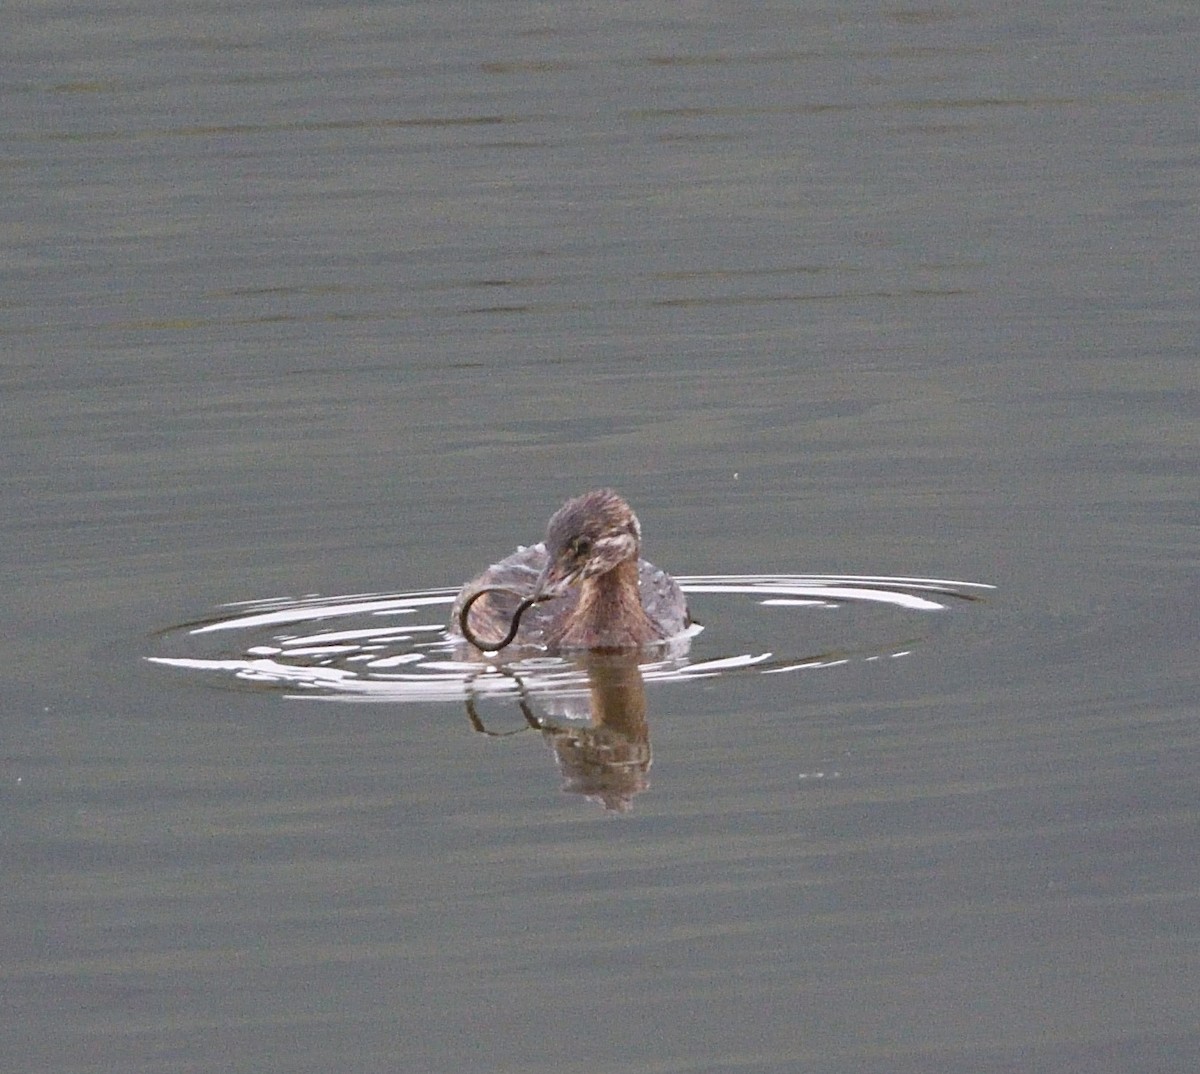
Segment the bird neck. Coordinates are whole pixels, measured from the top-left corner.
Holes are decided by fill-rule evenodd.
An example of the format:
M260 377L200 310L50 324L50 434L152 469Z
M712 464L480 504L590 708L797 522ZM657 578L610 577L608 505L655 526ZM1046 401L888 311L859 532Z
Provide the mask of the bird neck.
M643 645L661 638L661 634L647 616L643 607L640 593L638 560L630 558L602 575L586 579L581 583L579 600L568 621L561 644L592 648L617 648Z

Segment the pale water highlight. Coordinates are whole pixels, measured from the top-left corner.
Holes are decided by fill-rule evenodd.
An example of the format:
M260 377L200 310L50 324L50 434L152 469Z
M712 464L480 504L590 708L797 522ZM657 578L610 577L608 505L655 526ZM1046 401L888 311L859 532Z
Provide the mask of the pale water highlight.
M535 694L542 698L578 696L590 689L586 662L573 655L482 654L446 631L445 618L458 589L447 588L408 593L265 599L230 604L215 616L162 631L165 652L146 657L157 665L224 676L231 684L276 687L288 696L343 701L427 702L468 700L479 695ZM981 601L994 587L985 583L928 578L818 575L714 575L677 577L700 624L636 661L644 682L684 682L734 674L775 674L840 666L856 661L903 657L928 637L934 615ZM818 613L839 612L836 628ZM746 633L768 640L760 646L744 641Z

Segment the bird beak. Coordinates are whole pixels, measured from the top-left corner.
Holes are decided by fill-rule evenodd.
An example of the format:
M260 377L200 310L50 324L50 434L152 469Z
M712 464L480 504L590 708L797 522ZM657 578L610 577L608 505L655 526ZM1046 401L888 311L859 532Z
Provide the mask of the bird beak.
M573 580L572 573L566 566L562 560L552 560L544 568L535 581L531 597L536 602L559 596L568 589Z

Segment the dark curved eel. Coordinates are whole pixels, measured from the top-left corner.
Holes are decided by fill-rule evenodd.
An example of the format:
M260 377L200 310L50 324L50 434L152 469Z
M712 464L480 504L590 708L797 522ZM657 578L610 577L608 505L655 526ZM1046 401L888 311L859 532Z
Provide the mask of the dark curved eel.
M521 616L534 604L550 599L551 594L528 596L523 597L514 612L508 631L500 641L492 643L480 640L470 628L468 621L469 612L475 601L485 594L493 592L502 592L513 596L522 597L518 591L502 586L492 586L479 589L466 599L459 613L459 626L464 639L483 652L495 653L510 645L519 630Z

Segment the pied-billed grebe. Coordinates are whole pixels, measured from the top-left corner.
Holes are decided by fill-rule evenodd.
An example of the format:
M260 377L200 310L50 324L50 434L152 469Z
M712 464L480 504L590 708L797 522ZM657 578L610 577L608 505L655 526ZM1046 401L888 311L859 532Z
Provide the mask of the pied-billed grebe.
M518 550L466 585L456 598L449 629L485 651L496 651L512 643L552 649L626 649L656 645L681 633L692 623L685 599L675 580L640 557L641 525L627 502L611 489L600 489L566 502L550 519L544 543ZM461 612L467 607L465 630Z

